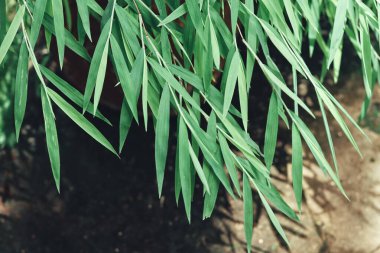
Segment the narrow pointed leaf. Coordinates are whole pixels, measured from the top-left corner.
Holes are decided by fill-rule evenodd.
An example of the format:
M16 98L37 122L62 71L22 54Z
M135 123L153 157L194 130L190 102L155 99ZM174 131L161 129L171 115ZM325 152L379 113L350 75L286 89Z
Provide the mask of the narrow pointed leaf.
M244 227L246 240L247 248L247 252L250 253L251 251L251 247L253 232L253 221L254 216L253 205L252 192L250 184L248 177L244 174L243 177L243 190L244 210Z
M181 117L179 125L179 164L180 178L183 198L186 212L189 223L191 220L191 180L190 165L190 161L188 141L188 134L186 124Z
M42 106L44 118L46 137L47 146L53 175L57 190L60 192L60 156L59 149L58 138L55 121L53 111L52 113L51 108L49 105L48 98L45 91L41 85L41 94Z
M65 46L65 35L64 18L64 14L62 0L52 0L52 7L54 23L55 32L57 43L58 53L59 57L59 61L61 69L62 69L63 65Z
M156 172L159 196L161 196L165 170L167 156L168 150L169 132L170 120L170 93L168 85L166 85L161 96L156 126L155 149Z
M49 96L66 115L68 116L80 127L88 134L94 139L101 144L106 148L113 153L118 156L116 151L114 149L111 144L95 126L91 123L80 113L60 96L55 92L52 90L47 88Z
M22 5L17 12L8 30L8 31L4 37L3 41L1 42L0 51L0 64L1 66L2 62L10 47L22 22L25 11L25 7L26 6Z

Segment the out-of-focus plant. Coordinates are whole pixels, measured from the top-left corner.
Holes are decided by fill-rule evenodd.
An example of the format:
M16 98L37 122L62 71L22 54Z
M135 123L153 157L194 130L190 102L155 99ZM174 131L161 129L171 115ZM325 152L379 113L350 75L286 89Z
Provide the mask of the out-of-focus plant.
M308 147L323 171L330 176L340 190L345 194L337 173L338 168L327 112L332 116L357 151L358 147L347 124L351 122L358 130L363 131L323 84L327 71L332 68L337 79L342 59L343 37L349 40L361 61L366 95L361 117L365 116L373 92L374 84L380 79L380 72L378 63L380 6L378 1L346 0L281 0L277 1L265 0L109 0L105 10L94 0L76 0L80 22L71 25L66 0L19 0L17 12L9 28L1 32L4 37L0 49L1 65L17 33L22 34L15 85L15 125L18 138L26 108L28 84L28 62L30 58L41 85L41 96L47 143L53 174L58 190L60 186L60 160L54 108L59 108L94 139L116 155L122 151L132 121L138 122L146 128L153 123L156 135L155 150L158 192L160 196L164 179L168 146L168 136L176 131L178 139L175 173L175 194L177 202L181 196L190 222L195 175L204 186L204 218L210 218L221 186L232 196L243 197L245 228L249 252L253 223L252 187L256 190L275 228L287 243L287 238L269 202L290 218L298 220L296 213L283 199L271 182L270 170L275 153L279 120L283 121L292 133L292 174L295 197L300 211L302 199L302 142ZM51 35L56 38L60 68L64 67L65 50L71 50L90 63L84 95L50 70L39 64L33 49L42 30L49 46ZM119 125L120 139L118 152L96 127L83 114L89 113L109 124L108 120L98 111L107 65L112 65L124 93ZM257 70L263 72L272 88L263 151L249 135L248 96L260 83L251 85L252 77ZM314 118L314 113L297 94L298 77L307 79L318 100L334 164L329 164L318 141L302 119L305 113ZM320 77L313 76L303 56L313 54L317 46L324 55ZM293 70L293 88L287 85L273 57L274 51L285 59ZM90 19L102 28L99 40L92 38ZM82 43L85 36L94 44L95 52L91 57ZM169 128L170 111L176 112L178 126L176 130ZM78 25L78 40L65 26ZM327 34L322 34L321 20L325 20L331 29ZM142 120L137 111L139 100L142 108ZM243 179L243 187L239 181L239 174ZM27 19L32 21L30 26L26 24ZM232 102L234 95L239 103ZM304 44L309 45L304 53Z
M17 67L18 51L17 46L21 43L22 39L22 35L18 34L15 39L15 42L5 57L6 64L2 64L0 67L0 148L13 146L16 142L14 127L13 109L14 95L14 85L16 74ZM7 8L6 7L6 1L1 1L0 6L0 42L2 42L9 24L8 19L14 13L15 1L8 1Z

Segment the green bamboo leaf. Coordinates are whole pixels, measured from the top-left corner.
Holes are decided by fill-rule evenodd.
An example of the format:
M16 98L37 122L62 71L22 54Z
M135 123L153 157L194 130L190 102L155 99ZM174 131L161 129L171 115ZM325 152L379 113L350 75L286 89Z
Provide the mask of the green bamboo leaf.
M372 74L371 55L372 49L370 35L369 36L368 26L366 21L364 17L361 20L361 27L360 31L361 45L362 63L363 67L363 76L365 89L367 97L371 97L372 95Z
M240 66L238 72L238 85L239 97L241 116L244 128L244 129L247 133L248 127L248 97L247 86L248 84L246 78L244 67L242 62L240 59Z
M102 7L95 1L97 0L87 0L87 4L90 10L97 14L97 15L102 16L103 16L104 11Z
M57 42L58 52L60 66L62 70L64 58L65 44L65 35L64 18L64 14L62 0L52 0L52 7L54 22L55 33Z
M232 34L234 35L236 33L236 29L238 20L239 8L240 0L232 0L230 1L231 5L231 26Z
M209 218L213 212L216 202L218 194L220 182L224 182L219 178L219 181L216 173L219 171L219 166L217 170L212 168L215 161L205 159L203 164L203 168L207 181L209 184L210 194L206 194L204 198L203 219ZM215 113L211 113L211 114L208 120L207 135L209 138L208 142L211 143L215 142L217 137L216 121L216 117ZM217 161L218 156L216 154L214 159ZM203 150L202 150L205 155L207 153ZM195 138L198 135L194 135ZM201 143L200 145L201 149L202 147ZM208 162L211 161L212 163Z
M179 144L178 142L179 148L179 168L181 185L183 198L186 212L189 223L191 222L191 180L190 165L190 161L188 141L188 133L187 128L183 119L184 118L180 118L179 129Z
M197 34L201 34L203 30L203 21L201 11L198 4L198 1L189 0L185 0L186 6L191 19L197 31Z
M90 23L89 11L88 8L87 1L81 0L76 0L79 15L82 22L81 23L89 39L92 40L91 36Z
M284 0L284 6L293 30L294 34L298 37L299 33L300 35L300 30L302 29L302 25L300 21L296 12L298 10L293 10L297 8L293 5L291 0Z
M23 18L25 11L25 7L23 4L18 10L4 38L1 43L0 50L0 65L1 65L3 60L9 49L15 37L23 19Z
M303 192L302 185L303 173L302 144L301 137L299 132L295 124L293 124L292 127L292 172L293 188L298 208L299 211L301 211L302 201L302 190Z
M148 67L146 57L146 55L144 55L143 69L142 84L142 100L143 114L145 130L147 131L148 125Z
M265 65L259 61L258 61L260 66L262 69L264 73L269 80L286 94L295 102L299 105L307 112L312 116L314 117L314 115L312 112L304 102L287 87L285 83L276 76L272 71L272 70Z
M124 95L136 121L138 122L137 101L137 97L133 89L133 86L131 76L129 72L120 46L118 42L115 37L111 34L111 47L113 58L114 58L116 71L119 78Z
M147 60L156 73L167 81L169 85L175 89L181 96L197 110L201 111L201 109L199 105L194 100L187 91L174 77L169 71L161 66L160 66L158 62L151 58L147 58Z
M168 150L169 132L170 120L170 94L169 87L170 86L166 85L162 93L159 108L156 126L155 149L155 158L156 164L157 182L158 186L159 196L161 196L165 170L167 156Z
M49 106L50 102L42 85L41 88L41 96L43 113L45 126L46 138L47 145L52 171L56 186L58 192L60 192L60 158L58 138L55 121L53 112Z
M327 67L328 69L330 65L334 59L337 52L341 44L343 36L345 29L345 25L347 17L348 4L348 0L339 0L337 4L335 16L334 21L333 30L332 30L330 46L328 64L327 62Z
M238 76L238 74L240 63L240 57L238 51L235 51L228 70L228 74L226 82L226 86L224 98L223 111L223 115L226 116L229 110L234 92Z
M176 151L175 166L175 180L174 184L175 190L175 197L177 206L178 208L180 194L181 192L181 182L179 166L179 136L177 135ZM177 129L179 129L179 127L180 117L177 117Z
M243 175L243 190L244 210L244 227L246 240L247 248L247 252L249 253L251 252L251 248L253 232L253 222L254 214L253 207L252 192L250 184L248 177L244 174Z
M198 159L190 142L189 143L189 153L193 163L195 169L207 193L210 194L210 189L205 175L201 165Z
M60 109L69 117L80 127L88 134L94 139L101 144L107 149L113 153L117 156L118 156L116 151L114 149L110 143L96 127L91 123L80 113L72 106L63 99L62 97L52 90L48 88L46 88L49 96Z
M207 135L199 126L189 114L184 111L183 110L182 115L186 120L186 124L187 122L192 134L196 140L199 146L202 151L206 161L211 166L212 170L231 196L234 197L234 194L228 178L225 173L223 168L222 161L221 153L216 143L216 136L214 139L210 134L208 130ZM208 129L214 129L216 132L216 123L213 119L215 118L215 113L211 113L208 124Z
M68 28L71 32L72 28L72 15L70 7L69 2L68 0L63 0L63 6L64 10L65 18L67 25Z
M129 132L130 127L132 122L133 116L131 111L129 107L128 106L126 99L123 99L120 115L119 126L119 152L120 154L123 148L127 137Z
M96 111L97 105L98 105L106 71L106 67L107 66L103 65L107 63L108 48L109 43L108 36L110 32L111 28L111 20L109 20L104 26L100 36L93 56L88 74L84 96L83 108L83 112L86 111L95 88L97 89L97 97L94 101L94 108Z
M226 165L226 167L230 176L234 186L240 197L241 194L240 185L238 176L234 161L233 154L229 147L227 142L223 135L220 132L218 136L219 137L219 141L224 161L225 161Z
M215 29L212 21L210 19L210 36L212 49L212 53L214 62L216 69L219 69L220 67L220 50L217 36L216 35Z
M82 106L83 104L83 99L84 101L83 95L70 84L56 75L56 74L47 68L42 65L39 65L41 72L47 80L48 80L66 96L73 102L78 106ZM97 110L94 116L100 119L109 125L112 126L111 122L98 110ZM92 113L94 107L92 103L89 103L89 105L87 111Z
M23 41L20 51L17 68L15 84L14 112L15 123L16 139L18 142L21 127L25 114L26 106L27 102L28 84L28 50L25 41Z
M30 41L33 49L37 41L41 28L42 23L44 18L45 11L47 4L47 0L36 0L33 11L33 19L30 36Z
M186 14L187 12L186 6L187 5L183 4L176 9L172 12L159 23L159 26L162 26L172 22L177 19Z
M283 229L280 223L277 218L272 209L265 198L262 193L256 185L257 184L255 184L257 191L262 202L265 208L272 223L276 230L284 241L289 245L289 242Z
M296 115L292 113L291 112L291 116L298 129L309 148L316 160L320 167L328 173L341 192L346 198L347 196L339 179L336 175L323 154L323 151L315 137L302 120Z
M73 35L67 30L65 28L65 43L68 48L69 48L79 56L89 62L91 61L91 58L88 53L86 49L81 43L77 41ZM55 34L54 22L52 17L49 15L45 15L44 17L43 24L44 28L45 26L45 35L49 33L50 34ZM47 6L46 13L50 5L49 3Z
M7 23L8 25L7 16L7 10L6 1L1 1L0 4L0 43L2 42L4 37L6 33Z
M204 199L203 218L204 219L211 217L213 211L215 206L218 194L220 183L220 182L210 166L207 162L203 162L203 170L205 174L206 178L207 181L209 185L210 193L205 195Z
M51 20L52 28L53 26L52 30L54 30L54 21L52 17L53 16L52 3L51 1L48 1L45 12L46 12L47 15L45 16L50 16ZM45 30L45 38L47 49L50 51L51 40L52 36L53 33L49 30Z
M93 114L95 115L97 108L99 104L104 84L105 77L107 68L109 45L109 40L107 40L103 52L102 52L100 61L97 75L96 80L94 94L94 109Z
M265 132L264 153L264 158L267 167L269 171L272 165L276 147L277 142L278 124L278 104L277 97L274 91L272 94L270 99L266 128Z
M203 91L202 79L199 76L188 70L179 66L173 64L169 64L168 67L171 73L176 76L180 78L187 83L191 84L193 86L200 91Z

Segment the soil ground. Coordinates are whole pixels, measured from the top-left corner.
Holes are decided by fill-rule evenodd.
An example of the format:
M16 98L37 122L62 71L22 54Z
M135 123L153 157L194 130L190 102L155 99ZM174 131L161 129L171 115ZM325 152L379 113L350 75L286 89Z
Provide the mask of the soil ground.
M62 253L71 252L152 252L213 253L246 252L242 216L242 202L233 201L221 193L218 202L218 207L211 220L201 221L202 204L199 197L201 190L197 188L193 210L193 223L188 225L182 204L177 208L172 187L174 180L173 165L169 164L164 186L164 197L158 200L155 178L153 136L134 126L128 138L124 154L119 161L83 133L61 113L57 114L62 158L62 193L58 195L53 185L41 122L37 123L35 119L40 117L40 111L29 112L19 145L15 149L0 151L0 181L2 201L0 205L0 252ZM330 126L336 148L341 179L350 201L344 198L317 166L306 149L304 168L304 200L301 223L294 223L279 215L290 241L290 248L286 247L274 232L264 211L258 205L253 240L253 252L306 252L359 253L380 252L380 137L376 132L380 127L377 111L380 106L380 91L376 90L369 118L363 128L371 142L367 141L359 132L352 131L363 154L362 159L343 136L336 124ZM346 78L344 84L337 88L335 94L354 118L358 116L364 94L361 80L356 73ZM280 149L283 168L273 168L274 182L286 199L295 207L290 181L291 167L287 161L292 148L285 141ZM321 120L310 123L326 154L329 149Z

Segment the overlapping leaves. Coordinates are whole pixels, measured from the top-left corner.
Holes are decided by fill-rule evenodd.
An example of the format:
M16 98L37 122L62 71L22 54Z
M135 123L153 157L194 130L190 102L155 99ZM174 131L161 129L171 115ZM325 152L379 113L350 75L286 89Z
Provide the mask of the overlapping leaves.
M105 9L99 6L95 0L76 1L79 19L77 39L65 26L71 24L70 15L65 18L61 0L20 1L18 10L8 29L1 28L0 65L20 27L25 38L20 51L16 82L15 121L17 137L20 130L26 107L28 74L27 63L30 58L41 83L41 96L47 136L46 140L54 177L59 190L60 170L58 140L54 111L56 106L91 136L111 152L117 154L112 145L84 114L89 113L111 125L107 118L97 109L100 102L108 63L112 64L123 91L124 97L121 109L119 128L120 134L119 153L123 149L132 121L139 122L138 100L141 104L144 124L147 130L148 120L153 122L156 135L155 155L159 196L162 190L170 135L178 138L175 174L175 193L177 201L182 195L189 222L191 218L191 210L196 174L204 188L204 218L211 217L221 185L234 197L243 197L245 230L249 252L253 223L253 208L251 187L255 189L279 234L287 241L286 236L272 209L276 208L291 218L297 220L297 216L270 183L270 170L275 154L279 121L283 121L291 129L293 149L292 160L293 169L292 173L295 196L300 210L302 200L302 140L306 143L320 166L345 194L336 172L338 168L326 113L330 112L354 147L358 149L343 115L360 130L357 124L323 85L323 80L331 64L337 80L342 54L343 39L348 37L362 62L366 94L361 117L365 116L375 83L380 79L378 46L370 42L373 33L379 41L379 20L380 7L377 1L346 0L330 1L306 1L232 0L226 1L204 0L198 1L158 0L154 1L136 0L110 0ZM90 63L85 93L81 94L70 84L39 64L33 50L40 32L44 30L47 43L53 34L56 38L60 67L64 67L64 50L71 50ZM263 153L247 131L249 123L248 101L249 93L254 92L256 83L251 85L253 70L264 72L272 89L268 113ZM334 166L329 164L317 140L301 118L299 108L314 117L312 110L297 95L297 76L308 79L317 96L326 129ZM317 45L321 47L324 57L320 80L313 76L301 55L302 43L308 43L310 56ZM289 62L293 70L293 88L289 88L271 55L269 48L274 48ZM85 37L92 41L90 16L102 27L100 37L93 42L95 51L91 58L83 44ZM332 29L328 37L323 36L319 23L322 16L328 20ZM178 118L178 129L170 129L171 114ZM24 24L27 19L33 19L31 28ZM285 103L285 96L292 100L294 104ZM239 104L234 103L234 96L239 98ZM82 113L76 108L73 104L82 108ZM241 188L239 177L243 179Z

